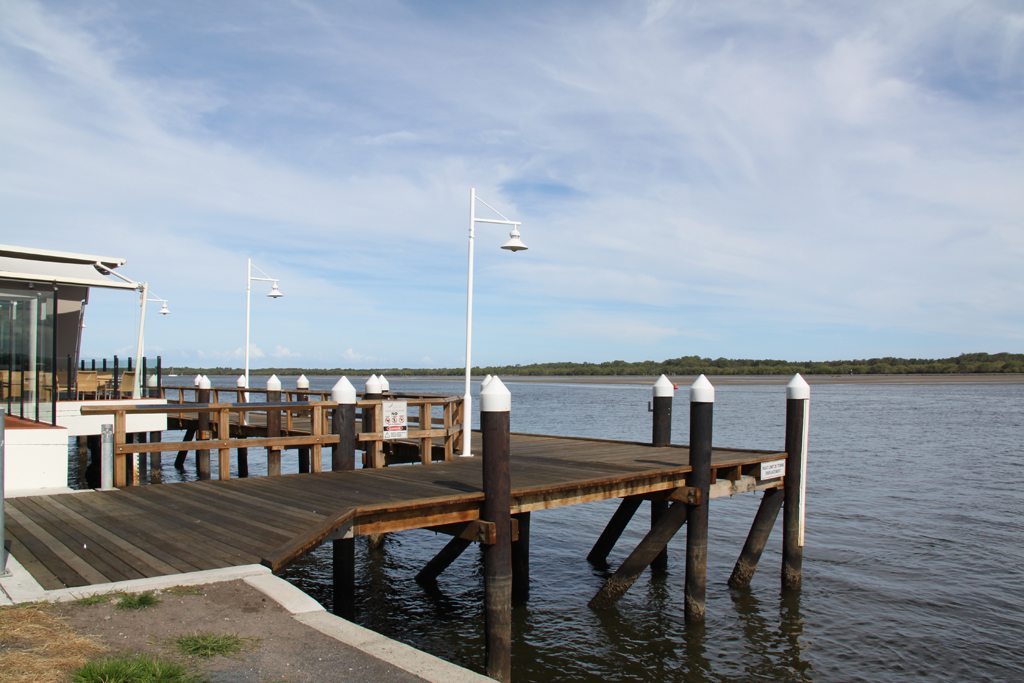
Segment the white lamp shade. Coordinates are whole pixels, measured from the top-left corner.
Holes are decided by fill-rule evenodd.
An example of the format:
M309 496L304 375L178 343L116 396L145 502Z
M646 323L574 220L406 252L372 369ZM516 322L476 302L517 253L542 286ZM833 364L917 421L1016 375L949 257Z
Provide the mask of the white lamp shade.
M284 296L283 292L281 292L276 281L275 280L272 284L271 291L266 295L271 298L278 298Z
M514 252L526 250L529 248L522 242L518 226L515 226L510 233L510 239L500 247L503 249Z

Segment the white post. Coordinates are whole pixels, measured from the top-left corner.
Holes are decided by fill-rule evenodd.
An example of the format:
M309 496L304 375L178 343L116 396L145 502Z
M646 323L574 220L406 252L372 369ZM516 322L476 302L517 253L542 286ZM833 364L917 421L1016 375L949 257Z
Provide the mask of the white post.
M390 383L382 373L378 378L380 385L382 394L390 391Z
M0 406L0 576L7 576L6 564L7 560L5 521L5 488L4 477L5 455L5 430L6 408Z
M137 346L135 358L134 377L132 392L133 398L137 399L141 397L141 371L142 359L144 352L144 332L146 312L148 296L148 282L142 282L140 290L140 315L138 327Z
M465 457L471 456L471 431L472 411L471 388L471 356L472 334L473 286L474 262L475 212L476 199L475 188L470 188L470 212L468 246L467 295L465 372L465 383L463 413L463 450L460 456Z
M250 330L251 304L251 280L252 260L248 257L247 262L246 291L245 335L244 360L244 375L246 388L249 388Z
M103 424L101 427L101 490L109 490L113 489L114 471L114 436L112 424Z

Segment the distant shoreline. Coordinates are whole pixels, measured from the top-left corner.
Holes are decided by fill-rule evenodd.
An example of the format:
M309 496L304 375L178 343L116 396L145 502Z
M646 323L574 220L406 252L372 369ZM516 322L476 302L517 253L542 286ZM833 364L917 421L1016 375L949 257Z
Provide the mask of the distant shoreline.
M880 374L864 375L809 374L802 377L810 384L1024 384L1024 373L973 373L951 374ZM652 384L657 377L645 376L543 376L510 375L502 377L504 383L524 383L646 385ZM793 375L707 375L713 385L786 385ZM450 376L396 376L394 381L457 381L462 378ZM696 379L696 375L682 376L669 375L669 379L681 387L689 385ZM481 377L474 375L474 380Z

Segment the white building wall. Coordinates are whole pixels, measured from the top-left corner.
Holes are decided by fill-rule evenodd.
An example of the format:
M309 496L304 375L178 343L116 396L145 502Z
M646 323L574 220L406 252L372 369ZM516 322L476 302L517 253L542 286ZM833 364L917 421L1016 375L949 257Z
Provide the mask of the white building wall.
M62 427L18 429L8 427L5 431L4 478L4 495L33 494L67 490L68 466L68 430Z

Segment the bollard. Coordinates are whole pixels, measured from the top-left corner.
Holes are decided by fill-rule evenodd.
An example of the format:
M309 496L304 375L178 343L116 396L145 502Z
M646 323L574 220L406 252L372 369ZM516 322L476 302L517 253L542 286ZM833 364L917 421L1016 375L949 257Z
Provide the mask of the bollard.
M670 445L671 437L672 407L674 395L674 385L663 373L653 386L652 446L661 447ZM658 521L668 508L668 500L651 500L651 529L655 527ZM652 572L664 573L668 567L668 554L666 546L651 563Z
M355 466L355 418L356 390L349 380L343 375L331 390L331 399L339 404L334 410L332 421L333 432L339 436L339 441L332 451L332 471L354 470ZM347 619L354 618L355 592L355 547L354 538L350 536L332 541L333 595L333 613Z
M703 623L705 613L707 565L708 520L714 397L715 389L702 373L690 388L690 465L692 470L687 476L687 485L700 490L700 504L690 506L687 519L686 572L685 583L685 623Z
M111 424L102 424L101 429L101 490L112 490L114 477L114 426Z
M495 544L484 546L486 674L499 681L511 681L511 610L512 588L511 515L510 442L510 421L511 393L496 375L480 394L484 498L480 518L495 525Z
M6 568L7 556L6 534L5 519L5 487L4 478L5 456L5 431L6 409L0 406L0 577L9 575Z
M266 417L266 433L268 438L276 438L280 436L281 426L281 411L277 409L268 409ZM279 476L281 472L281 461L282 453L280 448L267 447L267 476ZM266 399L267 403L279 403L281 399L281 383L275 374L268 379L266 386L267 392Z
M390 393L390 383L382 373L378 378L380 385L382 394Z
M370 441L364 449L363 467L378 468L383 466L383 445L381 441ZM364 406L362 413L361 432L366 433L374 433L382 427L376 423L376 405L372 406ZM378 377L374 374L367 379L364 388L363 401L380 401L382 397L382 388Z
M787 399L785 447L787 454L784 483L782 586L784 590L800 590L802 579L802 559L804 540L806 473L808 439L810 387L800 374L796 374L787 385L786 391Z
M297 402L308 402L309 398L309 379L302 373L296 381ZM310 447L298 447L298 469L299 473L309 473L311 470L310 453ZM311 424L312 422L312 414L310 414ZM312 424L311 425L311 434L312 432Z
M248 463L248 449L239 447L237 451L238 475L241 479L249 476ZM236 381L237 397L237 403L248 403L248 388L245 375L243 374L238 377ZM242 432L244 427L248 424L248 413L242 412L239 419L239 436L245 436Z
M196 449L196 463L199 480L207 480L211 478L210 463L210 449ZM212 436L210 429L210 412L201 410L197 413L197 441L211 440ZM196 391L197 403L206 404L210 403L211 387L210 380L204 376L200 376Z

